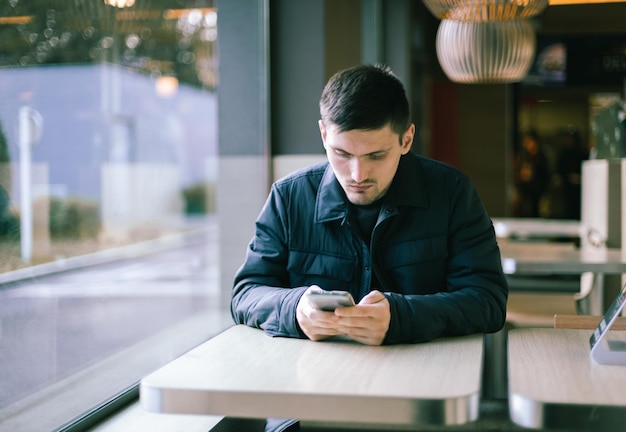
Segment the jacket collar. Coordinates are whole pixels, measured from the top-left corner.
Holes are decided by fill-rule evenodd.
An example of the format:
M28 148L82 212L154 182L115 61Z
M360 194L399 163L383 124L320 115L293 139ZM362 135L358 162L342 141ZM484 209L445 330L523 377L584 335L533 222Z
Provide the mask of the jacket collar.
M424 172L419 157L410 152L400 158L398 169L386 197L386 207L394 209L401 206L428 207L428 201L425 184ZM327 222L332 220L343 219L347 216L349 203L344 192L336 178L331 166L327 163L325 171L321 180L315 205L315 222Z

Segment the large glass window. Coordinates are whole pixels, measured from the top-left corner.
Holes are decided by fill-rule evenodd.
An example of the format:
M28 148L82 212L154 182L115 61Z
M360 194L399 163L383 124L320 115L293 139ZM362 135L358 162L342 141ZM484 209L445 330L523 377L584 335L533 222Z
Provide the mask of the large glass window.
M228 325L230 319L219 303L215 186L217 178L217 12L212 0L7 0L0 3L0 383L0 430L55 430L133 385L145 374Z

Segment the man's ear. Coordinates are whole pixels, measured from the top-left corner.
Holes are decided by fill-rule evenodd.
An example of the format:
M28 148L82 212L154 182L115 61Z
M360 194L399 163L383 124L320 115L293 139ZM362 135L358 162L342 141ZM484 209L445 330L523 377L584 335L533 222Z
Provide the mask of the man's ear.
M324 121L320 119L318 122L318 124L320 132L321 137L324 147L326 147L325 141L326 143L326 138L327 134L325 126L323 122Z
M401 142L402 150L402 154L407 154L410 149L411 148L415 133L415 126L412 122L407 129L405 131L402 137L402 144Z

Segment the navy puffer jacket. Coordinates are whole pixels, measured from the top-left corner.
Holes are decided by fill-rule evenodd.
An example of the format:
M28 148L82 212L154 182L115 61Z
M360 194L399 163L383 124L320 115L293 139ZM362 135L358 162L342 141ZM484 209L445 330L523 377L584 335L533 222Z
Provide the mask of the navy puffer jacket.
M301 296L310 285L351 292L357 302L370 291L373 271L391 305L391 320L384 344L424 342L438 337L495 332L504 326L508 290L493 226L473 185L467 176L451 166L410 152L401 158L397 173L387 194L368 247L351 226L350 206L328 163L319 164L296 172L274 183L265 205L256 222L256 234L249 245L245 261L235 276L231 310L235 323L261 328L273 336L304 337L296 322L296 306Z

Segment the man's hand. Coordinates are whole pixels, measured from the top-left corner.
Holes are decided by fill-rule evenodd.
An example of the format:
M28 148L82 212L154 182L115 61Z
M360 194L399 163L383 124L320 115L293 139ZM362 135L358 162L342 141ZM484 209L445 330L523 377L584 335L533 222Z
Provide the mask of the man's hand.
M375 290L366 295L356 306L348 308L339 308L335 310L333 318L335 325L334 327L339 334L344 334L358 342L369 345L382 345L390 324L390 307L389 302L385 296L379 291Z
M314 285L309 287L298 303L296 310L296 319L301 329L308 338L315 341L322 340L340 334L336 328L336 317L334 313L320 310L316 308L314 304L310 302L306 294L309 290L316 290L320 288Z
M306 293L301 297L296 310L296 318L301 329L309 339L317 341L338 335L345 335L358 342L369 345L381 345L389 328L390 320L390 306L386 297L380 291L372 291L361 300L358 305L352 307L338 308L333 312L326 312L318 309L308 300ZM309 290L319 288L310 286Z

